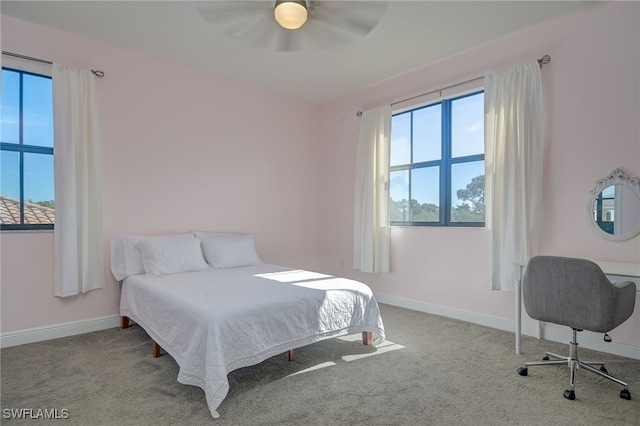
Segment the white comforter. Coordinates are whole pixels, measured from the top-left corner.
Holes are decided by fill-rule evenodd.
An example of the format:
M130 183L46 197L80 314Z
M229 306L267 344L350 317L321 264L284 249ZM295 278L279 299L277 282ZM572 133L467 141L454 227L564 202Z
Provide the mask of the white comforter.
M208 406L213 417L220 417L216 410L229 391L227 374L235 369L256 364L274 355L328 338L367 331L374 333L374 346L384 341L384 328L377 303L369 287L358 281L273 265L265 265L178 274L161 277L132 276L125 279L122 288L120 309L121 315L129 317L145 329L149 336L174 358L180 368L178 378L179 383L198 386L204 390Z

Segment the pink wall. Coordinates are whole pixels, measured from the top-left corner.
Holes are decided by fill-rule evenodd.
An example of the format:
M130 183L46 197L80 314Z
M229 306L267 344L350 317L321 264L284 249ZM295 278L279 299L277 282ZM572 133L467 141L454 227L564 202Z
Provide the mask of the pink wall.
M317 163L318 149L318 106L256 89L203 72L53 29L2 16L2 48L9 51L77 66L103 69L107 76L97 81L102 130L103 194L104 237L106 260L109 266L109 242L112 235L124 233L148 234L182 232L192 229L257 232L259 253L266 262L316 269L319 250L319 171ZM118 314L119 288L107 267L107 288L75 297L61 299L53 296L53 233L5 233L1 234L2 254L1 331L5 332Z
M356 111L394 102L550 54L552 62L542 70L546 123L543 225L540 248L541 254L553 254L623 262L638 262L640 258L640 236L625 242L609 242L595 235L586 221L586 204L596 180L604 177L619 166L634 176L640 176L640 106L640 4L636 2L616 2L591 8L586 12L543 24L383 83L323 106L323 169L333 171L324 176L322 207L322 257L325 270L365 281L378 293L513 321L515 313L513 292L489 291L488 249L488 231L484 229L391 228L392 274L367 275L352 270L353 198L354 167L359 124ZM640 345L640 299L632 318L613 332L614 342Z
M91 40L2 16L2 49L78 66L103 68L107 77L97 82L102 119L105 249L112 234L180 232L193 228L258 232L260 253L266 261L321 270L363 280L379 293L513 321L514 313L513 293L489 291L488 233L485 229L394 228L392 232L392 274L365 275L352 270L353 196L356 144L359 126L356 111L391 102L550 54L553 61L542 70L546 113L546 138L542 252L615 261L639 261L640 238L614 244L595 236L585 221L586 200L595 180L622 166L630 175L640 175L639 84L639 3L610 3L555 22L544 24L391 80L339 100L319 106L292 100L192 69ZM2 332L118 314L118 288L109 272L106 289L65 300L53 297L53 234L1 234L2 238ZM639 346L640 308L633 318L611 334L617 342ZM288 118L285 132L282 116Z

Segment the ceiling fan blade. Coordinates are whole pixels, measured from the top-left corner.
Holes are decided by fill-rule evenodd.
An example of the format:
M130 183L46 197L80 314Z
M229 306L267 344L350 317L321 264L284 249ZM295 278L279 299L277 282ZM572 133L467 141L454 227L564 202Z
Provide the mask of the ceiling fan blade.
M298 30L288 30L280 27L274 18L274 9L275 1L271 0L252 1L232 0L221 1L194 2L200 15L220 33L260 48L266 48L283 52L320 49L344 45L356 38L365 36L375 27L387 11L387 1L308 1L308 21Z
M272 49L276 42L278 34L270 19L264 19L257 22L253 25L245 29L241 34L236 31L231 31L225 32L225 34L248 43L257 48L268 48Z
M241 35L252 30L257 25L266 20L273 21L273 1L209 1L207 2L195 2L196 8L201 16L206 21L219 31L231 36Z
M292 51L293 48L292 43L294 35L293 30L280 29L277 31L275 51Z
M338 46L346 44L355 38L354 34L342 31L336 30L333 28L314 21L308 21L303 28L304 31L299 31L299 37L304 40L305 49L312 50L319 50Z
M315 1L310 3L309 20L329 27L335 30L352 33L358 36L364 36L374 29L387 11L388 2L375 1Z

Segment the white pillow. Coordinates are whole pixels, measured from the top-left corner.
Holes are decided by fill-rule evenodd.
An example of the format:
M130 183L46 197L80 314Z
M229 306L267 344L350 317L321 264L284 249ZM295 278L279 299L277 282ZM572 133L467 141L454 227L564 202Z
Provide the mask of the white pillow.
M213 233L195 232L196 236L202 240L202 248L207 262L211 267L216 269L258 265L263 263L256 252L255 243L255 235L251 234L227 233Z
M112 237L111 244L111 269L116 280L120 281L131 275L145 274L145 271L140 251L136 246L140 241L149 239L152 240L158 240L162 239L169 240L193 239L195 235L191 234L158 235L151 236L117 235Z
M145 271L148 276L159 276L187 272L200 271L210 269L203 256L201 246L201 241L195 237L188 239L146 239L138 242L137 246L140 250Z

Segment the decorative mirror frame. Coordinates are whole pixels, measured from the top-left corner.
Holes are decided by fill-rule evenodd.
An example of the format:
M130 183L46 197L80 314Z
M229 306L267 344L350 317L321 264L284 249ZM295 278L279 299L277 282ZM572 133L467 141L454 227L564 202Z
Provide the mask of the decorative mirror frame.
M622 185L628 188L640 199L640 178L631 178L625 174L620 168L614 170L606 177L596 181L595 186L590 192L590 196L587 203L587 221L595 233L601 237L610 241L623 241L631 239L640 233L640 217L632 229L622 234L610 234L601 229L593 218L593 206L599 194L606 188L612 185Z

